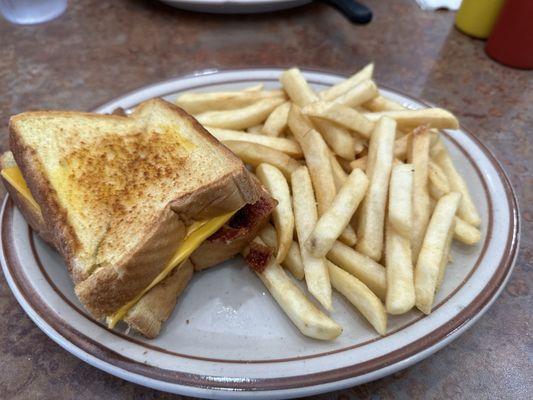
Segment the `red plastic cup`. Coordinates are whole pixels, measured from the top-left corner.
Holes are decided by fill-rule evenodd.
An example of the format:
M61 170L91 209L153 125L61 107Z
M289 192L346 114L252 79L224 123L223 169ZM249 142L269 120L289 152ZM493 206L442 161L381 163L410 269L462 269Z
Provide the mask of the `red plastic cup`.
M528 69L533 69L533 0L506 0L506 1L496 22L486 45L485 50L488 55L495 60L505 65L517 68Z

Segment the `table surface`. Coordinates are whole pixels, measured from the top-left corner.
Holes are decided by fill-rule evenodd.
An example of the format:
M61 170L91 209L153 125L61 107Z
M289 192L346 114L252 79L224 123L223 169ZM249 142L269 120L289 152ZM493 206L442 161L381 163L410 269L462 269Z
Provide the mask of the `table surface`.
M367 0L374 10L375 19L369 26L353 26L324 4L312 4L298 9L260 16L223 16L194 14L175 10L152 1L117 1L79 0L70 2L66 13L52 22L35 26L14 26L0 19L0 143L2 151L8 149L7 126L9 116L28 109L47 108L88 110L116 96L144 85L197 70L218 68L297 65L349 74L373 60L376 65L375 77L378 82L450 109L491 149L509 174L520 201L523 227L520 252L514 272L505 290L489 311L464 335L431 357L403 371L374 382L317 397L324 399L505 399L525 399L533 394L531 319L533 304L530 287L533 261L533 192L532 142L529 135L533 127L533 73L507 68L490 60L483 51L484 42L466 37L453 28L453 12L422 12L412 0ZM178 398L121 380L85 364L56 345L30 321L16 301L2 276L0 285L0 397L13 399L46 398L62 399L121 398L155 399Z

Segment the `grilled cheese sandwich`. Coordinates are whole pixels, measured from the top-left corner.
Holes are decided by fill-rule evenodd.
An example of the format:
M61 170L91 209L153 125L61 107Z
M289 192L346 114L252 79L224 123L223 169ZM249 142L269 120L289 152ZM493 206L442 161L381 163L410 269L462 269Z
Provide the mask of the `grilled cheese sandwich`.
M178 108L161 100L152 100L139 105L129 117L107 116L82 113L47 112L23 113L10 120L11 145L16 160L7 164L2 160L1 178L31 224L31 214L38 215L39 231L46 235L63 256L76 284L76 293L84 306L97 318L105 318L111 328L123 319L147 336L152 337L159 332L160 323L166 319L176 301L162 301L160 294L183 289L183 284L165 285L171 278L190 279L190 274L177 274L191 254L195 266L202 268L235 254L253 238L252 234L268 217L275 203L248 172L240 160L205 131L194 119ZM250 207L260 211L245 212L246 218L259 221L247 226L235 214ZM146 313L155 315L157 330L138 323L143 318L152 322ZM207 256L197 248L215 248L219 254ZM165 302L165 311L159 313L153 309L154 302ZM223 227L224 233L215 235Z

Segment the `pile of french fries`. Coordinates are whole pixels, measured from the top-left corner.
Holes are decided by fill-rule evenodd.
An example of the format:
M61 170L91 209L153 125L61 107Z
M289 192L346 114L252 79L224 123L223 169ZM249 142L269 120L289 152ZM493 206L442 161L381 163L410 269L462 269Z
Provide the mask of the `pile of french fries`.
M387 314L401 315L415 307L427 315L431 312L435 294L444 279L446 266L451 261L450 250L452 239L470 245L480 242L480 217L466 185L439 136L439 129L457 129L458 121L450 112L437 108L411 110L381 95L372 77L373 63L345 80L317 94L309 85L298 68L291 68L280 75L281 90L266 90L260 85L237 91L209 93L185 93L178 97L177 104L193 115L215 136L252 168L259 179L278 202L269 224L254 241L272 248L275 254L262 272L256 272L285 313L305 336L329 341L341 334L343 328L327 314L332 311L332 288L344 296L381 336L387 333ZM296 279L305 281L309 297L296 285L285 269Z

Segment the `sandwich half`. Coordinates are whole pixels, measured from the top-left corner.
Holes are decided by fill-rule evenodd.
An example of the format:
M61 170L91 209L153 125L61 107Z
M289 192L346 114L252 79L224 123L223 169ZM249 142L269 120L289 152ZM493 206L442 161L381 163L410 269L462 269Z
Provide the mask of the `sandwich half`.
M193 118L177 107L162 100L156 99L139 104L130 116L108 115L74 112L26 112L10 119L10 145L13 155L5 153L1 159L4 184L15 202L35 231L62 254L75 285L75 291L83 306L97 319L106 319L110 328L122 319L145 336L155 337L175 306L177 297L189 281L193 270L209 267L235 255L249 242L268 219L276 203L248 171L240 160L214 138Z

